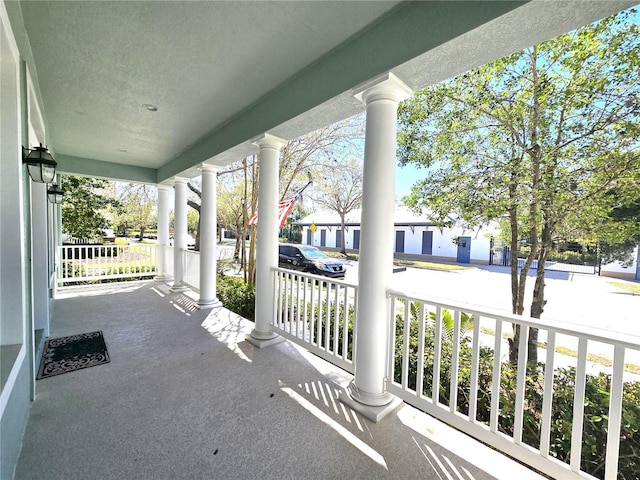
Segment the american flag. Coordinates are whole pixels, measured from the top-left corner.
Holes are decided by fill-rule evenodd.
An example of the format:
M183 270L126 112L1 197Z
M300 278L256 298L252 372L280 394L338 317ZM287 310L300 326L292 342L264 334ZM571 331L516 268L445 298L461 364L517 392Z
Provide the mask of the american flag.
M302 193L312 182L310 181L303 187L297 190L291 195L280 201L278 205L278 213L279 229L282 229L286 220L286 219L291 212L297 200L298 200ZM247 221L247 225L257 225L258 219L258 213L256 213Z

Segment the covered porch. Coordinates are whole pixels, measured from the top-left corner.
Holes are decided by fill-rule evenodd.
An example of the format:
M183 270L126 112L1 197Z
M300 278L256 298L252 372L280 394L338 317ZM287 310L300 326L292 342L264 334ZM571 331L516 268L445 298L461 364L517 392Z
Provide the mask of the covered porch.
M337 391L351 382L351 375L287 341L261 350L245 340L254 325L221 307L200 311L192 295L173 292L164 282L146 281L69 288L53 303L52 338L102 329L111 359L107 364L39 380L17 467L15 479L128 478L398 478L530 479L543 478L516 462L404 403L382 422L372 423L337 399Z
M439 360L442 344L410 347L410 324L424 329L434 313L435 339L441 339L445 310L453 316L453 345L459 345L464 306L443 304L391 290L397 106L417 89L631 6L632 0L612 2L260 2L230 5L214 2L0 2L2 46L2 224L13 228L2 228L2 387L0 394L3 478L149 478L300 477L415 478L482 478L527 478L531 471L398 401L409 401L486 440L559 478L582 478L580 462L587 350L590 341L606 342L614 351L611 421L620 425L625 351L636 350L638 343L472 309L471 313L495 324L490 425L475 418L475 387L479 384L480 321L474 326L469 407L463 414L454 395L447 405L439 404L440 360L431 365L411 361L433 351ZM285 141L364 110L367 118L364 160L362 239L358 286L325 286L305 297L318 280L277 270L278 157ZM55 292L63 261L60 254L61 209L47 202L47 185L29 180L22 147L47 144L58 162L58 173L153 184L158 188L158 250L154 274L173 281L104 287L63 298ZM502 326L511 323L548 330L551 348L556 335L572 335L579 343L574 429L571 466L559 465L550 456L552 388L546 388L540 449L522 445L527 360L521 354L516 382L514 431L507 439L498 429ZM260 156L256 323L250 324L224 311L216 300L216 172L231 162L258 151ZM99 329L105 333L112 361L105 365L36 382L38 330L51 338ZM186 183L202 175L202 246L197 257L186 252ZM605 479L617 478L619 430L610 429ZM298 338L310 348L318 334L315 348L351 373L328 365L286 341ZM353 307L358 336L329 314L331 304L336 311ZM444 380L452 392L458 392L458 347L453 347L451 377ZM169 190L174 189L174 244L169 247ZM383 423L364 420L378 410L388 409ZM300 317L300 306L309 304L317 317ZM425 371L432 369L432 389L424 388ZM553 384L553 368L548 368L543 381ZM391 353L402 344L398 365ZM548 349L547 365L553 366L553 348ZM417 304L417 316L409 318L410 305Z

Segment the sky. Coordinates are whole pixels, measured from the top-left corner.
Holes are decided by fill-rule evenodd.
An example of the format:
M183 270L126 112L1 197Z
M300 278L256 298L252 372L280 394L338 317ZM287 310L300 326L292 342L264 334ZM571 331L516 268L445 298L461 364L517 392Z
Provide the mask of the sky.
M396 203L401 203L402 198L410 193L412 185L418 181L424 179L426 176L426 171L413 165L409 165L402 167L398 165L396 167L395 196L397 200Z

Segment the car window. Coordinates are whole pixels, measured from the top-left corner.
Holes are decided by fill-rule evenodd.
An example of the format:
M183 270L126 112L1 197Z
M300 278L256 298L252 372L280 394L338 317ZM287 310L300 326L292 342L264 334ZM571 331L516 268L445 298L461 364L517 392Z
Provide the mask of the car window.
M287 245L283 245L279 247L279 253L282 255L289 257L293 257L299 251L295 248Z
M303 250L305 258L311 258L309 259L318 258L327 258L328 256L323 252L317 249L305 249Z

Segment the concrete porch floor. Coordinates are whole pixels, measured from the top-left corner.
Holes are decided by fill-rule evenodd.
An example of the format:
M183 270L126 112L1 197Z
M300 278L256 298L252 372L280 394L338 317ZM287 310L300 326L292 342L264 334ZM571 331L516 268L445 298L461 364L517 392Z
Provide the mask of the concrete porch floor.
M405 404L376 425L337 401L337 388L349 384L350 375L288 342L259 350L244 340L253 324L222 308L200 312L189 295L172 293L167 285L152 281L72 288L53 302L52 338L102 329L110 356L111 363L36 381L36 398L31 410L14 479L219 479L260 478L297 479L309 478L390 479L539 479L543 478L517 463Z

